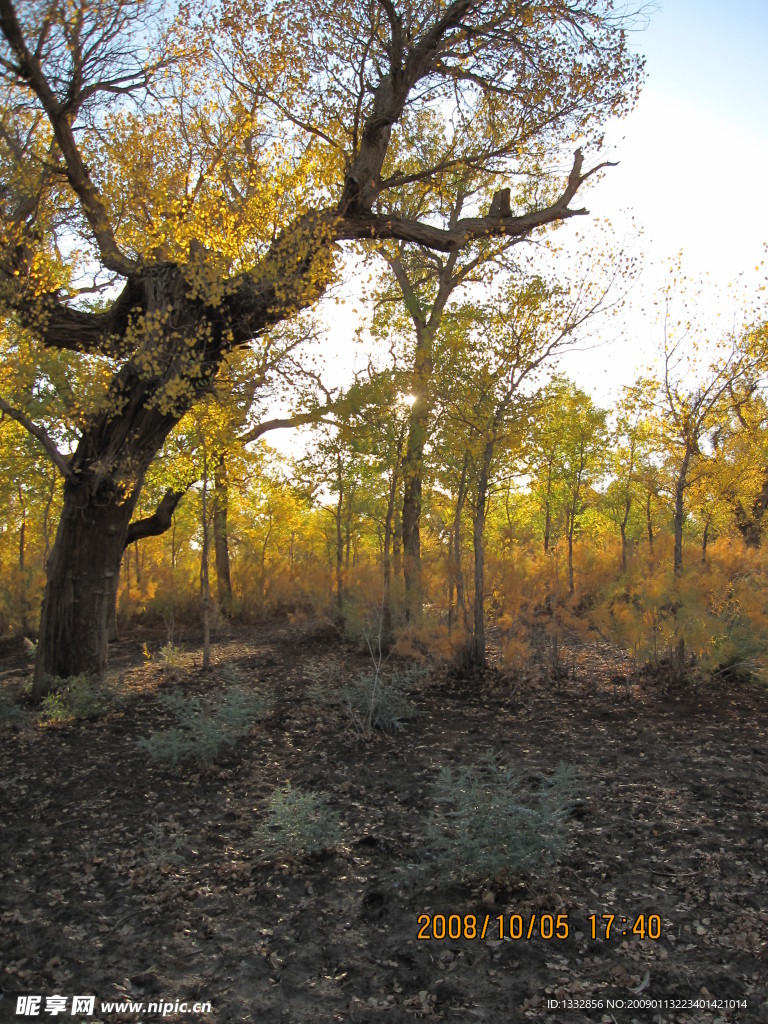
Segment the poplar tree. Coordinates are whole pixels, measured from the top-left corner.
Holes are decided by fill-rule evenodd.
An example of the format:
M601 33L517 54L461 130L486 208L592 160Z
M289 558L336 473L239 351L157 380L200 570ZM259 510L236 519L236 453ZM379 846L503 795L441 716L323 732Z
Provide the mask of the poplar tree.
M579 148L566 175L549 175L512 207L502 202L447 223L439 218L438 183L467 168L483 168L490 176L516 174L523 130L539 147L542 167L590 128L625 110L637 92L641 64L629 51L623 27L609 0L452 0L352 0L344 5L255 0L181 3L172 21L153 0L0 0L0 300L3 316L22 326L35 343L100 367L103 388L85 411L76 442L68 451L24 414L17 395L3 395L3 409L35 434L64 479L63 509L47 572L32 693L40 699L56 677L105 672L109 614L127 532L147 468L180 418L210 386L228 350L263 339L270 328L317 301L340 269L339 242L394 239L449 254L490 236L521 237L586 211L571 204L589 174ZM425 184L425 205L415 217L397 214L397 195L420 181ZM425 149L423 124L437 118L443 129Z

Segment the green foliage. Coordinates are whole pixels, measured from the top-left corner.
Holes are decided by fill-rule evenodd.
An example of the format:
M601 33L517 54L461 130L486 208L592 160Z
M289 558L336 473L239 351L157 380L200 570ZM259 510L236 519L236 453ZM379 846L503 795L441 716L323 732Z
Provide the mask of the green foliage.
M330 676L339 672L338 667L334 667L330 673L317 672L313 682L307 690L308 697L316 703L327 706L335 706L343 709L356 732L365 739L371 739L374 729L389 735L397 735L408 721L414 718L418 712L407 695L417 681L424 676L426 670L422 666L413 665L399 671L395 668L385 674L375 665L370 671L361 672L350 681L340 686Z
M164 665L168 668L175 668L180 666L183 654L183 650L173 645L169 640L164 646L159 649L158 654Z
M506 881L510 876L534 867L540 872L542 862L554 856L565 845L564 823L568 807L574 796L574 783L572 770L561 764L552 776L535 775L488 761L475 767L446 767L441 770L435 789L437 808L426 825L424 842L429 858L427 869L442 878L448 877L464 884L479 884Z
M110 711L121 703L123 696L113 681L109 680L100 681L95 678L84 675L80 675L61 681L42 699L40 713L41 722L60 722L74 720L86 720L96 718Z
M174 767L187 760L195 760L204 767L208 767L224 754L233 748L238 741L250 731L254 723L265 715L273 702L267 695L248 691L240 687L234 687L224 693L207 699L185 697L180 691L159 697L159 702L176 717L179 724L171 729L157 732L138 741L139 748L147 753L154 762L168 762Z
M338 845L342 836L342 830L337 817L326 807L322 798L316 794L295 789L289 784L275 790L269 800L264 820L254 833L254 838L266 856L274 858L280 855L298 856L318 853Z

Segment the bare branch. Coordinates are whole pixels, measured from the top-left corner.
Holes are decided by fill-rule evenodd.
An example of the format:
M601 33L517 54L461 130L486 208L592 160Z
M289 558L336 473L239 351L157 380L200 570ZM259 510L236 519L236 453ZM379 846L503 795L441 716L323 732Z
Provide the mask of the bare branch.
M84 214L93 232L104 266L124 276L137 269L136 264L121 252L114 237L105 208L98 191L91 179L76 142L71 120L72 103L64 104L59 101L44 74L38 56L29 50L18 21L12 0L0 0L0 28L18 63L17 74L38 98L49 120L66 165L68 181L79 198Z
M24 427L27 431L39 441L46 453L65 479L69 480L73 479L69 458L60 451L53 440L44 428L35 423L21 411L12 406L0 396L0 412L14 420Z
M331 422L323 418L326 413L333 411L333 406L329 404L308 412L296 414L290 417L278 418L261 422L242 434L238 436L237 440L244 444L250 443L270 431L277 429L290 428L312 423Z
M606 161L582 173L583 155L579 148L575 153L574 160L564 191L551 205L522 215L477 217L459 219L452 228L443 229L424 222L386 215L368 214L356 211L354 217L346 217L339 222L336 234L338 239L393 238L413 242L433 249L448 252L461 248L476 239L502 236L521 237L546 224L588 214L587 208L571 209L568 205L584 182L602 168L616 164Z

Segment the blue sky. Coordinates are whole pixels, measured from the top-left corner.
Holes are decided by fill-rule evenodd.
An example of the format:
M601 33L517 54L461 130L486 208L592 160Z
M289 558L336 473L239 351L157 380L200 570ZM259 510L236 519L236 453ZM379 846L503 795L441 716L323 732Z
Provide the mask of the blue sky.
M651 15L650 26L633 40L647 58L647 79L635 112L609 132L622 165L608 174L595 191L591 204L594 211L615 213L617 208L629 207L646 233L651 259L671 254L681 248L694 269L709 270L720 279L754 265L768 239L768 194L765 187L768 168L768 62L764 54L768 31L768 4L747 0L725 3L667 0Z
M688 277L688 301L701 319L702 330L712 336L738 321L748 303L765 303L766 268L762 266L768 241L768 61L764 53L768 34L768 3L748 0L723 3L710 0L665 0L652 9L647 29L633 36L633 45L646 56L646 81L636 108L626 120L612 124L607 133L611 155L620 161L590 191L585 203L593 216L609 218L618 238L632 234L631 223L641 232L635 246L643 256L643 272L633 292L620 339L601 355L568 358L562 368L601 398L648 365L662 332L649 311L659 286L668 276L668 262L682 251L682 266ZM578 225L588 234L588 223Z
M710 0L667 0L652 13L649 28L636 37L640 50L646 54L649 74L646 95L674 95L693 106L703 106L715 116L758 130L765 136L765 102L768 91L768 63L765 56L766 36L768 32L768 7L763 0L736 0L729 3Z

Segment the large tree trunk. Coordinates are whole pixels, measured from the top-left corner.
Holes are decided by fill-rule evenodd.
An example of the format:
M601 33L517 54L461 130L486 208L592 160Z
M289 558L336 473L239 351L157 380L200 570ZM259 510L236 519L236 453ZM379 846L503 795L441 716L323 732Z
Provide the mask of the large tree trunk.
M93 474L67 483L64 489L64 502L56 538L48 564L47 580L42 610L32 695L37 701L49 691L55 679L84 674L104 676L107 660L107 632L114 606L115 584L119 573L128 525L138 496L138 486L128 498L110 482Z
M132 324L130 309L142 310L150 326L145 346L166 347L156 365L141 346L112 380L99 408L82 435L76 450L66 464L63 511L48 567L32 693L36 700L48 693L55 679L84 674L103 676L106 667L108 631L116 596L117 578L130 522L147 468L174 426L217 371L222 354L220 313L209 314L200 303L189 300L183 274L171 265L158 265L126 287L123 330L134 330L136 342L142 338L142 328ZM165 332L160 338L151 333L151 325L163 321Z
M452 631L453 621L452 599L454 585L456 593L456 613L461 612L463 626L467 628L464 579L462 564L461 524L467 488L467 474L469 463L469 454L465 453L456 501L453 526L449 538L450 586L449 596L448 625L450 635Z

